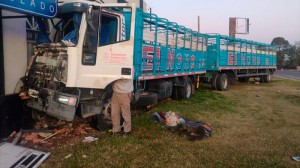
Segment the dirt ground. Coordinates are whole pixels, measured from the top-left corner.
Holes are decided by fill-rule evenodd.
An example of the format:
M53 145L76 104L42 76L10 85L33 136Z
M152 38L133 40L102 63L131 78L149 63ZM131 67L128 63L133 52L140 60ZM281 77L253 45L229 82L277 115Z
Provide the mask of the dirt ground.
M35 119L35 123L32 129L28 130L20 130L21 134L21 138L17 138L17 132L13 132L10 136L5 139L6 142L11 142L16 141L18 145L34 149L48 152L57 148L64 145L72 145L72 140L77 139L84 139L84 137L97 137L102 133L91 127L90 122L89 124L90 119L84 119L77 117L75 117L74 121L70 122L56 119L46 115L38 115L39 117ZM36 116L38 114L33 114Z

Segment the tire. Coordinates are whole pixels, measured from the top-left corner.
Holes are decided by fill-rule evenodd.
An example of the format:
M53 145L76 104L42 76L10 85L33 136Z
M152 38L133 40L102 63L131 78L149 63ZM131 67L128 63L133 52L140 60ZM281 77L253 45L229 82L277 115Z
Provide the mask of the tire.
M217 86L216 85L217 79L219 75L220 74L215 74L211 79L211 89L213 90L217 90Z
M106 131L112 128L112 122L111 120L107 120L102 114L98 114L98 115L93 116L90 123L91 126L102 132L105 131Z
M137 106L140 107L145 107L151 105L157 104L158 96L158 94L153 92L142 92L140 95L140 96L137 102Z
M271 80L271 74L269 73L266 75L260 76L260 83L269 83Z
M156 81L149 82L148 85L148 91L153 92L158 94L158 100L161 100L166 98L171 97L172 93L173 84L172 81L162 80L154 80Z
M171 95L172 99L179 100L179 95L178 88L180 87L174 86L173 85L172 92L172 97Z
M269 83L271 80L271 74L269 72L268 74L264 76L264 81L265 83Z
M239 77L238 80L240 82L248 82L249 81L249 77Z
M232 73L228 73L228 78L230 86L231 85L235 85L236 83L236 79L234 74Z
M111 99L106 99L104 103L103 108L100 114L93 116L90 123L92 127L93 127L99 130L100 131L104 131L108 130L112 128L111 111Z
M177 87L178 91L177 89L178 93L178 96L180 100L183 99L188 99L192 97L192 82L190 78L186 78L184 82L184 86L182 87Z
M217 80L216 85L218 90L220 91L224 91L228 89L228 87L229 83L227 74L220 74L217 78Z
M264 76L259 76L259 81L260 83L264 83L264 79L265 81Z

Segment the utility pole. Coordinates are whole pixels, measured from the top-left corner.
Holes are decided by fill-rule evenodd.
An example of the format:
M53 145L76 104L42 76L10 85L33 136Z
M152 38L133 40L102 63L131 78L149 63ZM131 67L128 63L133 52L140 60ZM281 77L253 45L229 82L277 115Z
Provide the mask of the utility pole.
M298 45L296 42L295 46L295 50L296 62L296 70L300 70L300 67L298 61L299 63L299 59L297 53L298 49ZM300 47L300 46L299 45L299 47Z
M235 38L236 32L236 26L237 22L236 24L236 18L231 18L233 17L229 18L229 37L231 37Z
M200 34L200 16L198 16L198 31Z

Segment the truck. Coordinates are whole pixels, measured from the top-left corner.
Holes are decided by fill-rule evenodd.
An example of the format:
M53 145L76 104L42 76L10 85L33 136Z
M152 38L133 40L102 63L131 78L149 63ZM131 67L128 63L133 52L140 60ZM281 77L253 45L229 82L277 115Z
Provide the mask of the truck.
M134 85L133 102L140 106L155 104L160 100L171 97L178 100L191 98L196 89L200 86L201 81L211 81L213 88L220 90L226 90L228 86L228 79L237 78L242 81L252 77L261 77L265 82L269 81L269 76L276 68L276 56L274 56L274 48L270 45L218 35L204 34L197 32L164 18L161 18L154 14L145 12L141 9L136 7L134 3L119 3L105 4L91 0L71 0L59 3L58 12L55 18L51 19L36 18L40 30L36 45L25 75L22 80L24 84L21 92L27 96L27 107L64 120L72 121L76 113L85 118L92 116L104 118L110 118L110 101L112 93L112 83L117 80L124 79L132 79ZM257 61L248 64L248 58Z

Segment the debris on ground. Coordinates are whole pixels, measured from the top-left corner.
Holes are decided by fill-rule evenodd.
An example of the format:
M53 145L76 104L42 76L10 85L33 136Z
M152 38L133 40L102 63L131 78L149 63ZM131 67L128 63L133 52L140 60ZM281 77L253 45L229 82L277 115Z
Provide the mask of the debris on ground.
M38 167L43 161L49 157L50 153L48 152L44 152L20 146L10 143L6 142L2 142L1 144L0 142L0 153L1 159L0 157L1 168L20 167Z
M15 144L13 145L17 144L17 143L19 140L22 134L22 133L20 130L18 133L14 134L15 136L13 142L12 140L12 144ZM12 135L12 134L11 133L11 135Z
M99 139L91 136L87 136L89 137L84 137L83 141L81 141L85 143L92 142L97 140Z
M156 112L152 114L152 118L155 122L159 123L163 123L165 127L172 131L170 132L173 133L177 133L186 137L187 139L192 140L199 140L207 137L211 137L212 135L212 129L208 126L210 125L205 124L202 122L195 122L189 119L185 118L183 118L179 115L174 112L168 111L170 112Z
M44 117L38 117L32 129L21 129L18 131L14 131L5 139L3 141L17 145L21 145L21 146L30 148L44 151L48 151L52 149L62 145L69 144L70 140L80 137L90 137L84 141L88 142L96 140L95 136L100 132L90 126L89 122L83 119L79 118L71 122L69 121L60 120L46 116Z
M300 161L300 156L296 156L294 157L291 158L296 161Z
M67 159L71 157L72 155L73 154L68 154L70 155L65 156L65 159Z

